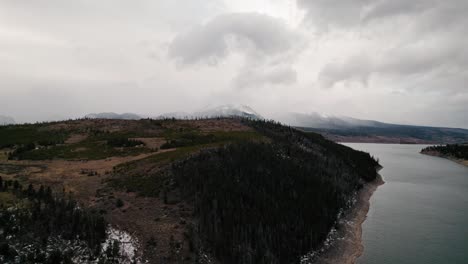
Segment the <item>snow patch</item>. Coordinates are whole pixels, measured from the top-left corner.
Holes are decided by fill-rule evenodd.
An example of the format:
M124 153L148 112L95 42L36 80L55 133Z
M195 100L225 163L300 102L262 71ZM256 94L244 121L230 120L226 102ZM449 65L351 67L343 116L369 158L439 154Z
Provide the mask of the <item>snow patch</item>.
M105 252L113 243L118 242L119 246L120 259L118 263L121 264L147 263L147 261L142 261L141 257L138 253L138 249L140 246L138 239L134 237L126 231L116 229L111 226L109 226L106 231L107 235L106 241L101 245L101 252Z

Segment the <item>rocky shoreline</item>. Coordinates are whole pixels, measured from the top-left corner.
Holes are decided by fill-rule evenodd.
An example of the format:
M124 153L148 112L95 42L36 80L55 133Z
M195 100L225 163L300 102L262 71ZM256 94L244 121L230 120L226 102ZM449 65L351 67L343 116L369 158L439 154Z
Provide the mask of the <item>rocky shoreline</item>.
M364 248L362 244L362 225L366 218L370 207L370 199L378 187L385 183L379 174L378 177L373 181L364 185L364 187L359 191L355 205L353 207L344 218L341 219L337 227L338 232L337 237L333 242L331 246L314 261L314 263L321 264L354 264L358 258L362 255Z

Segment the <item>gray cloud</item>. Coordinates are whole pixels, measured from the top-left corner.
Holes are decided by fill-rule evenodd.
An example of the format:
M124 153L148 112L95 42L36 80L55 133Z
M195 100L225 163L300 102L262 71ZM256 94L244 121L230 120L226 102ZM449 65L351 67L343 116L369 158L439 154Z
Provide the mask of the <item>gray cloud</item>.
M434 83L439 85L423 85L415 88L424 89L429 89L433 88L441 92L445 91L449 93L456 91L467 91L462 81L467 79L468 57L468 53L464 47L467 39L464 37L451 39L447 39L438 37L434 39L425 39L403 46L396 47L381 53L361 53L360 55L348 57L343 62L327 64L319 73L319 81L322 86L328 88L339 82L345 81L357 81L367 86L369 78L373 75L387 76L399 78L409 78L413 76L419 76L422 78L428 78Z
M204 25L198 26L188 32L178 35L171 44L169 52L170 56L179 60L185 64L191 64L203 61L215 62L224 58L232 51L230 48L243 52L250 56L263 58L266 56L272 56L284 54L292 49L299 37L280 20L267 15L256 13L232 13L219 16Z
M304 21L307 26L313 28L322 35L332 30L350 32L357 34L363 34L372 41L379 37L380 41L376 41L376 45L391 46L395 41L404 46L425 38L438 38L455 42L466 41L468 18L468 1L462 0L414 0L410 1L404 0L352 0L346 1L334 0L330 1L322 0L317 1L297 0L298 6L306 12ZM387 35L380 34L384 31Z
M351 0L347 1L337 0L318 0L314 1L306 0L297 0L298 6L306 11L306 22L313 22L316 27L327 30L329 26L343 26L347 27L359 24L364 14L364 8L370 4L371 0Z
M402 0L380 0L378 1L368 2L367 5L363 5L360 7L363 11L362 19L368 21L375 19L383 19L394 16L408 15L410 14L417 13L421 14L433 8L437 1L433 0L414 0L410 1Z
M334 0L319 0L315 1L303 0L297 0L298 6L306 11L306 21L310 22L316 27L326 27L333 26L347 28L358 26L366 26L370 21L393 18L400 16L411 16L416 15L420 17L427 16L424 20L424 24L429 24L431 20L441 22L448 23L448 22L466 18L466 12L468 7L468 3L463 0L414 0L410 1L404 0L350 0L346 1Z
M297 74L290 65L297 53L297 48L302 42L301 35L290 28L281 20L270 16L257 13L232 13L222 15L185 33L176 36L169 48L169 55L183 65L190 65L200 63L207 63L214 66L233 53L243 54L245 58L244 65L234 78L233 83L237 88L241 88L268 85L293 84L297 79Z
M403 84L395 88L401 90L406 86L411 86L415 89L429 90L434 89L441 93L465 92L465 87L462 83L467 78L468 54L465 47L468 42L468 19L464 12L468 10L468 2L458 0L445 1L437 0L417 0L413 1L395 0L365 1L358 0L350 1L336 9L320 1L312 1L298 0L300 6L307 11L306 19L315 23L316 28L332 26L340 31L358 33L362 34L367 40L363 44L361 49L356 49L352 52L359 55L349 55L324 65L318 75L318 81L322 87L331 87L340 82L358 82L366 86L371 77L397 79ZM410 80L416 82L410 85Z

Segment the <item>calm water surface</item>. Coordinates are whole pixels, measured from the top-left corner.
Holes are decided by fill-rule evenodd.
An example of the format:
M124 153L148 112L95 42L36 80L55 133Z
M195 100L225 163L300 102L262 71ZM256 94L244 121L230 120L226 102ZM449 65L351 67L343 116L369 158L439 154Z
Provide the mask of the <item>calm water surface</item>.
M386 183L378 188L371 199L371 205L368 217L363 225L363 235L364 253L358 260L358 264L430 264L434 263L449 264L468 264L468 168L448 160L419 154L424 145L369 144L349 143L350 147L368 152L379 159L384 168L380 172Z

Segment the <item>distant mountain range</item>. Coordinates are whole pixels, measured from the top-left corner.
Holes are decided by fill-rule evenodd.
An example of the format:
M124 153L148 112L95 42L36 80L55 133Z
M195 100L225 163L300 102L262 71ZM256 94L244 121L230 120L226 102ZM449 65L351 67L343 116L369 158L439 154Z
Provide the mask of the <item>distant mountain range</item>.
M152 117L152 118L157 119L171 118L182 119L208 118L223 117L241 117L253 119L263 119L263 117L251 108L247 106L243 105L220 105L222 106L211 107L207 107L200 110L192 113L184 112L174 112L162 114L158 116ZM137 120L145 118L151 118L151 116L140 115L132 113L126 113L120 114L112 112L106 112L102 113L94 113L86 115L85 118L94 119L112 119L133 120Z
M355 127L386 127L390 125L385 123L380 122L371 120L363 120L349 117L341 116L330 116L322 115L318 113L312 113L308 114L291 112L289 113L283 113L279 114L276 118L283 123L295 126L316 128L329 129L343 129Z
M317 132L334 141L341 142L395 143L416 144L461 143L468 142L468 129L422 126L393 124L370 120L365 120L342 116L327 116L316 113L305 114L303 113L282 113L277 115L273 118L282 123L307 131ZM202 118L225 117L242 117L262 120L264 117L247 105L234 105L230 104L212 107L207 107L193 113L181 112L166 113L152 118L159 119L167 118L186 119ZM106 113L89 114L84 117L89 118L112 119L137 120L150 117L131 113L118 114L110 112Z
M17 123L15 121L12 117L0 115L0 125L8 125Z
M392 143L423 144L452 143L459 143L468 142L468 130L459 128L436 127L407 125L393 124L370 120L363 120L349 117L331 116L326 116L315 113L310 114L294 113L288 113L280 115L279 121L299 128L306 131L312 131L320 133L332 140L342 142L361 142Z

